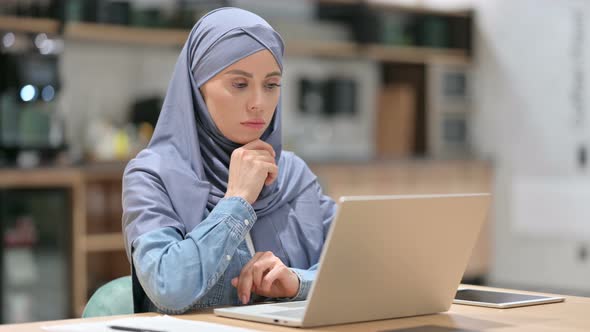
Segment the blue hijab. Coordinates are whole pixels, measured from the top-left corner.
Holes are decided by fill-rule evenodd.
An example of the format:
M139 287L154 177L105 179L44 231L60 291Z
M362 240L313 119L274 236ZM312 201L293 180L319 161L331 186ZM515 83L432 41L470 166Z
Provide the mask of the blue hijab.
M227 188L231 152L241 146L225 138L214 124L199 90L204 83L227 67L243 58L262 50L270 51L281 69L284 46L281 37L265 20L250 12L235 8L221 8L211 12L199 20L193 28L179 56L173 74L153 136L147 148L143 150L127 165L123 180L123 226L127 254L130 259L133 241L143 234L164 227L173 227L184 235L194 229L217 204L223 198ZM315 177L302 161L291 153L282 153L281 104L279 100L273 119L261 139L274 147L279 173L277 180L271 185L265 186L253 206L258 219L251 232L255 247L272 251L288 265L291 258L302 254L296 253L298 246L287 242L296 237L291 228L281 229L274 224L279 219L293 219L292 210L284 206L294 200L315 181ZM160 204L171 206L176 215L157 210ZM148 193L152 196L157 193L157 199L148 201L142 198L142 193Z

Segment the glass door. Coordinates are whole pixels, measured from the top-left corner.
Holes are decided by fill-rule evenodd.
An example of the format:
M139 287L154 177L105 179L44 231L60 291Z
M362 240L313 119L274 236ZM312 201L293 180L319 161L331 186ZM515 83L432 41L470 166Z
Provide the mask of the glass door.
M0 191L0 215L3 249L2 255L1 300L1 323L15 323L68 318L71 311L70 274L71 258L71 213L70 192L65 189L13 189Z

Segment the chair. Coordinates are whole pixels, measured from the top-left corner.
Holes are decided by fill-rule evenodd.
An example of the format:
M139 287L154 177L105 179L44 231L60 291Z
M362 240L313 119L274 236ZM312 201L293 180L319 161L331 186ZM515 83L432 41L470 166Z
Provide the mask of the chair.
M86 305L82 315L83 318L105 316L130 314L134 313L132 286L132 280L131 276L124 276L111 281L100 287L91 297Z

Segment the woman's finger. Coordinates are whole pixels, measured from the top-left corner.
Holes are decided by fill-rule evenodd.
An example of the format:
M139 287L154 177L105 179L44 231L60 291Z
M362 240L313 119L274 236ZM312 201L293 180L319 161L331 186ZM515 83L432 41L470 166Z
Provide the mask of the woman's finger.
M252 259L243 267L239 276L237 280L237 288L238 296L240 300L243 304L247 304L249 302L252 286L252 267L255 262L261 257L263 253L256 253Z
M274 282L278 280L287 283L291 280L287 279L290 278L292 273L285 265L280 264L276 266L266 274L263 278L259 288L259 291L269 294L271 293L271 288Z
M263 278L277 263L275 260L269 259L261 259L253 265L252 272L252 289L259 289L262 282ZM252 291L255 292L255 290Z
M252 267L253 275L253 284L257 289L260 288L261 283L264 276L272 269L278 264L283 264L272 252L265 252L260 258Z
M270 161L275 162L274 156L268 151L266 150L244 150L242 153L243 155L248 157L249 158L255 159L259 158L266 157L265 160L269 160Z
M274 158L276 155L276 153L271 145L259 139L257 139L244 145L242 148L249 150L264 150L268 151Z
M278 166L273 163L265 163L266 170L268 174L266 179L265 181L265 185L267 185L271 184L275 181L278 176L279 169Z

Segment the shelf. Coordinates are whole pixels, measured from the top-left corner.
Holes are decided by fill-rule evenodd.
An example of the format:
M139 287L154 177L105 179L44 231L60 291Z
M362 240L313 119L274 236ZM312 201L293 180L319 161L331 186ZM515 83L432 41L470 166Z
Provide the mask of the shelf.
M322 56L343 58L350 57L367 57L374 60L390 62L423 63L437 62L462 64L469 63L469 57L464 50L443 49L402 46L386 46L374 44L363 46L350 41L313 41L291 40L286 42L286 54L293 56ZM136 28L122 26L87 23L71 23L66 25L65 36L69 39L143 45L181 47L189 34L189 30L156 29Z
M65 26L65 30L64 34L67 39L89 41L120 43L153 46L165 46L182 47L186 40L190 31L182 29L141 28L106 24L84 23L77 22L75 23L69 23Z
M317 0L318 3L328 5L357 5L362 4L366 1L360 0Z
M286 47L285 53L288 55L320 56L343 57L358 57L359 53L359 46L353 42L347 41L298 41L292 40L294 41L285 41Z
M366 57L380 61L416 63L427 63L435 61L450 63L469 63L469 57L465 51L459 50L413 47L403 47L375 45L363 46L351 41L311 41L294 40L286 42L286 54L297 56L324 56L341 58L346 57ZM183 46L190 31L182 29L165 29L139 28L114 25L76 22L65 24L64 35L66 39L98 42L131 44L135 45L181 47ZM5 30L52 33L57 33L59 29L59 22L47 19L38 19L4 16L0 16L0 30Z
M423 47L401 46L386 46L375 44L370 44L365 47L363 51L365 56L372 59L385 62L392 62L415 63L419 64L423 63L427 64L432 63L463 64L470 64L470 58L465 50L455 49L443 49Z
M447 9L422 5L420 0L415 0L416 4L414 5L408 4L408 1L384 0L316 0L319 4L328 5L365 5L370 8L397 11L401 11L420 14L427 14L458 17L470 17L472 10L469 8Z
M121 182L123 176L124 170L128 161L115 161L111 162L97 162L88 164L83 167L84 175L84 179L87 183L100 182Z
M65 36L67 39L131 44L140 45L165 46L179 47L183 46L190 31L186 30L160 29L136 28L123 26L86 23L68 23L65 28ZM358 56L357 45L352 42L292 41L287 42L286 53L290 55L307 55L330 56L345 57Z
M470 58L465 50L457 49L442 49L426 47L406 46L393 46L374 44L362 45L347 41L337 42L305 41L286 41L286 55L318 56L341 57L362 57L384 62L398 62L424 64L435 63L458 64L470 64Z
M100 252L115 251L124 250L124 246L123 235L120 233L110 233L106 234L102 234L86 235L86 246L85 248L87 252Z
M453 9L445 9L420 5L413 5L405 4L400 1L396 2L391 0L367 0L366 2L369 8L387 10L409 12L409 13L424 14L447 16L458 17L464 17L466 18L471 16L472 10L468 8L451 10Z
M51 19L8 16L0 15L0 31L24 32L52 34L53 35L58 33L60 25L59 21Z
M74 168L49 167L45 168L22 169L18 168L6 168L0 169L0 188L36 188L41 187L45 188L58 187L70 187L77 183L81 183L81 174L78 169Z

